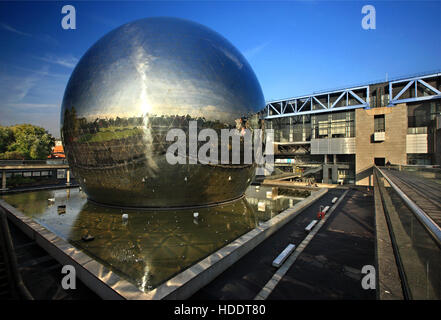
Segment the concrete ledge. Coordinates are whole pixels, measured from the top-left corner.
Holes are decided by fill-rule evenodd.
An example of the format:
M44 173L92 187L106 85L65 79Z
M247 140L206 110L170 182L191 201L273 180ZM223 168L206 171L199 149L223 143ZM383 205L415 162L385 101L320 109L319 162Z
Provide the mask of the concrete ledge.
M6 212L9 220L13 223L29 237L34 240L55 259L62 265L72 265L76 268L77 277L102 298L107 299L131 299L142 300L179 299L186 299L207 284L263 241L302 212L306 208L328 192L328 188L313 192L310 196L245 234L226 246L218 250L201 261L190 267L151 291L143 292L133 284L123 279L100 263L45 228L4 201L0 199L0 209Z
M377 267L377 299L382 300L402 300L404 299L402 286L392 244L383 206L382 200L376 175L374 173L374 188L375 210L375 230L376 234L375 251Z
M285 188L287 187L299 189L312 190L319 190L323 188L330 189L348 189L352 187L352 185L344 185L332 184L316 183L318 187L308 185L307 183L303 182L295 182L276 180L269 180L265 179L261 184L263 186L268 186L281 187Z
M29 192L45 190L54 190L61 189L74 188L78 188L79 184L74 183L70 183L69 185L65 184L53 185L24 188L20 188L14 189L15 188L9 189L10 188L4 189L0 189L0 194L9 194L18 193Z
M81 280L93 291L103 298L110 299L123 299L123 297L110 287L106 282L105 276L112 272L110 271L87 255L36 222L3 200L0 200L0 210L3 210L7 215L8 219L29 237L33 240L51 256L62 265L71 265L75 267L77 277ZM98 273L96 269L90 268L87 264L93 261L101 267ZM119 281L126 281L120 278ZM133 284L132 287L138 290Z
M186 299L192 295L201 288L209 283L220 274L271 235L303 211L307 207L328 192L328 189L323 189L314 192L307 198L281 213L240 237L228 245L220 249L203 260L182 272L152 291L152 299Z

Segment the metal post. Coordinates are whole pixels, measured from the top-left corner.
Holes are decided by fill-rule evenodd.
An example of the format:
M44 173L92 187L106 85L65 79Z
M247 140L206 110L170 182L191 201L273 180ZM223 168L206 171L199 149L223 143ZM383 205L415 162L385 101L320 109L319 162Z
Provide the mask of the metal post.
M6 185L6 170L3 170L2 173L2 186L1 190L7 190Z
M69 186L70 184L70 171L68 168L66 171L66 176L67 174L66 178L67 180L66 185Z
M289 141L292 142L294 141L293 123L292 118L293 117L289 117Z
M393 98L393 93L392 82L389 82L389 103L391 106Z
M371 108L370 101L370 95L369 86L367 86L366 91L366 99L367 107L370 108Z
M430 286L429 269L429 264L430 260L426 260L426 265L425 272L426 270L425 284L426 290L425 299L429 300L430 298Z

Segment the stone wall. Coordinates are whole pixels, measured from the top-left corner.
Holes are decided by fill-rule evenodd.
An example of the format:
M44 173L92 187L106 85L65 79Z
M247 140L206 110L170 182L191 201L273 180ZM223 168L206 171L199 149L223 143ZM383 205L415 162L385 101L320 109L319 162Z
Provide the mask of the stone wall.
M367 109L358 109L355 111L356 131L356 159L355 172L356 176L355 180L357 185L373 185L372 174L372 169L375 158L385 158L385 162L389 161L392 164L407 164L406 143L406 139L408 123L407 114L407 104L399 104L393 107L386 107ZM374 132L374 116L385 114L385 141L379 142L374 142L373 136Z

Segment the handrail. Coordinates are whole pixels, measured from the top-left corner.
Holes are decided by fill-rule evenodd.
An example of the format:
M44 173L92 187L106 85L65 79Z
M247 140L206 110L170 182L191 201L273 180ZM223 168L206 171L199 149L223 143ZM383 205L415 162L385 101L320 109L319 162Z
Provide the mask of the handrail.
M0 165L17 165L36 164L45 164L52 163L63 164L67 164L67 160L65 159L46 159L44 160L0 160Z
M398 171L403 171L400 169L414 169L427 172L433 172L437 173L441 172L441 167L438 165L410 165L412 164L401 165L391 164L390 168L395 170L398 169Z
M429 233L439 246L441 246L441 229L430 217L409 198L396 184L391 181L389 177L383 173L381 169L376 166L374 166L388 182L394 190L400 197L415 216L420 222L422 225Z

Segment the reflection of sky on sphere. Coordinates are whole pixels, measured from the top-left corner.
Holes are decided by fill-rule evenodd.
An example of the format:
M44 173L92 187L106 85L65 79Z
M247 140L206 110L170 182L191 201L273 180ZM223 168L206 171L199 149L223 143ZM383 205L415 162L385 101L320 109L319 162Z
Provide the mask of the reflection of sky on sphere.
M107 34L90 49L79 62L70 79L63 102L63 108L75 107L78 115L89 119L100 118L141 116L147 113L157 115L189 115L193 117L202 117L224 121L230 121L251 112L260 111L264 106L264 100L260 86L251 68L242 55L226 40L216 33L200 25L177 19L158 18L141 20L127 24Z
M198 120L198 130L205 128L218 130L225 128L240 129L246 127L257 129L262 126L257 113L264 108L265 102L260 86L254 73L244 57L223 37L203 26L189 21L173 18L148 18L126 24L105 35L86 52L74 70L65 91L61 114L62 137L68 161L74 175L90 199L100 203L129 207L170 207L206 205L240 198L254 177L256 164L248 162L229 163L225 166L214 163L188 163L170 164L165 157L171 142L165 140L169 129L180 128L189 136L189 121ZM240 150L244 148L242 138Z

